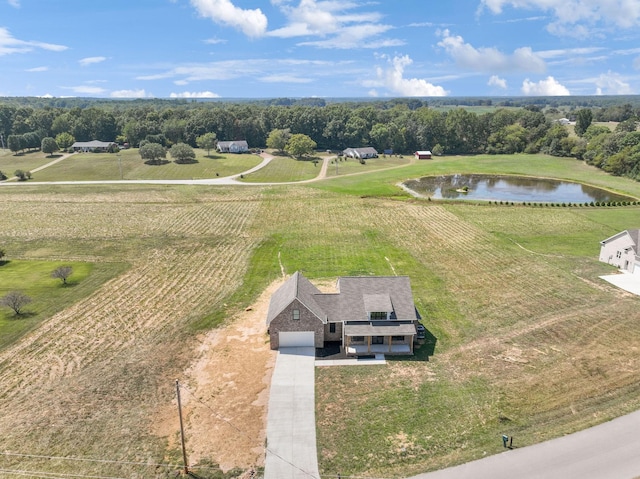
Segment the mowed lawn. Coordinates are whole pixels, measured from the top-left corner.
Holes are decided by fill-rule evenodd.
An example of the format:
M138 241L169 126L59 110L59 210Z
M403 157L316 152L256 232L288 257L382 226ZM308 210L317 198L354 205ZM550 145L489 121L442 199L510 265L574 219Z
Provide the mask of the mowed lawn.
M87 297L55 314L39 328L0 354L0 425L2 450L48 455L115 459L124 463L105 464L4 458L3 466L59 473L125 477L170 476L172 471L123 462L165 463L180 458L175 429L169 439L153 432L156 425L168 421L156 412L173 401L173 380L197 359L198 335L247 307L271 281L301 269L312 281L333 282L340 275L409 274L417 306L432 340L420 348L415 358L390 361L387 366L321 368L316 371L316 385L319 461L322 475L401 477L502 451L501 434L513 435L518 447L570 432L640 408L639 298L621 292L597 277L614 269L598 262L599 241L623 229L638 227L640 208L539 208L415 200L396 186L399 181L431 174L500 172L582 180L640 197L640 184L609 176L574 160L521 155L507 157L447 157L368 174L354 174L312 184L247 188L219 187L89 187L0 188L0 207L10 211L0 232L0 245L20 259L126 262L131 267ZM215 384L198 392L201 398L216 394ZM256 437L257 458L265 444ZM216 463L215 449L209 459Z
M154 165L146 164L141 158L137 149L130 149L111 154L107 153L78 153L33 175L35 181L71 181L126 180L144 180L199 179L222 177L238 174L259 164L262 160L259 156L248 154L216 154L213 150L208 157L206 150L195 149L197 162L188 164L176 164L168 153L164 164Z

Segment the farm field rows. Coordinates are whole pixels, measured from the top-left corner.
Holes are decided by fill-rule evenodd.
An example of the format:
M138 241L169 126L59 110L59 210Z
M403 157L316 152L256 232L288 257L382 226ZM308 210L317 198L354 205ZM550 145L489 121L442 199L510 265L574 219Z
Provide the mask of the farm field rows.
M16 258L128 263L131 267L88 296L52 316L26 337L0 352L0 399L0 450L35 454L82 457L162 464L178 462L177 421L173 416L173 380L187 375L187 385L204 403L192 399L187 406L187 431L198 458L242 469L260 463L264 445L265 379L270 371L262 315L243 316L265 288L284 273L300 270L313 281L324 284L342 275L409 274L417 306L435 342L435 354L427 359L428 344L411 360L391 361L387 366L362 368L321 368L316 373L319 460L322 474L404 476L468 460L501 450L500 434L509 433L522 445L567 433L638 408L639 332L636 326L639 298L620 292L597 277L612 270L597 262L598 242L622 228L635 228L640 208L530 208L430 202L411 199L393 184L406 177L474 169L581 178L638 196L640 187L629 180L596 174L577 163L541 157L528 164L520 157L438 159L384 172L338 178L315 184L232 188L123 186L96 188L73 186L0 188L0 207L13 212L4 219L0 245ZM172 468L121 464L81 463L0 456L0 466L53 472L133 477L170 477ZM220 383L194 373L205 365L202 353L213 350ZM243 358L254 375L248 395L236 398ZM228 439L224 441L205 435L204 425ZM246 355L231 347L232 339L248 346ZM220 416L238 429L234 432L213 420ZM227 340L219 335L237 323ZM242 444L242 454L234 454L235 444Z

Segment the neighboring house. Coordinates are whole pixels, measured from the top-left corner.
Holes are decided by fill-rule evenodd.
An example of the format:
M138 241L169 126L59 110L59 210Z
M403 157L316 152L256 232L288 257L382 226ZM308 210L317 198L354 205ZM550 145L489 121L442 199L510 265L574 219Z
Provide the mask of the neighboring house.
M419 160L427 159L431 159L432 158L432 154L431 151L416 151L415 154L415 158Z
M555 120L555 122L560 124L561 125L565 126L571 124L571 122L569 119L565 118L562 118Z
M378 157L378 152L372 147L365 147L361 148L348 148L343 151L343 155L349 157L359 159L365 159Z
M95 140L88 142L76 142L71 146L74 151L80 151L85 152L96 151L105 152L109 150L112 146L117 144L114 142L106 142Z
M375 276L357 277L340 277L337 282L336 293L323 293L298 271L272 295L267 316L267 323L272 350L282 347L313 346L319 349L329 342L339 342L346 355L365 355L378 353L391 354L413 354L413 346L417 325L420 318L413 301L409 278L405 276L379 277Z
M624 271L640 275L640 229L632 229L623 231L615 235L600 242L601 246L599 260L606 263L613 265Z
M224 153L244 153L249 151L248 143L244 140L238 140L236 141L219 141L217 144L217 151Z

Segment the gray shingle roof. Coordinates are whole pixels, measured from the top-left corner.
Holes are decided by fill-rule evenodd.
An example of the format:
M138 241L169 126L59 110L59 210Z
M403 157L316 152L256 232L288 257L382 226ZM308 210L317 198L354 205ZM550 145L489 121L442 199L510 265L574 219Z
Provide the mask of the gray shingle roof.
M294 299L298 299L302 303L322 321L326 323L326 315L316 301L315 296L322 293L299 272L296 272L271 296L267 318L267 325L290 304Z
M267 325L296 298L324 322L355 321L368 321L368 312L391 312L391 319L398 320L409 320L413 321L419 319L414 305L409 276L386 276L342 277L338 279L337 287L339 292L326 294L321 292L300 273L296 272L272 295L267 318Z

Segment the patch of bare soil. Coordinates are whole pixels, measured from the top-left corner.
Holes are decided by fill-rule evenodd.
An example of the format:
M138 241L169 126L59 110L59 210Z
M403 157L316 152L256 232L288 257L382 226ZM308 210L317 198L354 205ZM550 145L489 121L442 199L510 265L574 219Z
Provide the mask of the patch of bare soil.
M264 291L255 304L229 321L228 325L211 331L204 336L194 355L195 359L180 381L184 386L181 390L186 441L189 463L195 464L204 457L219 464L224 471L234 468L247 468L264 465L264 448L266 437L266 419L271 377L277 352L270 349L266 328L266 318L270 297L283 282L277 281ZM177 409L175 403L172 410L168 409L159 413L161 420L155 433L168 438L170 447L179 448Z

